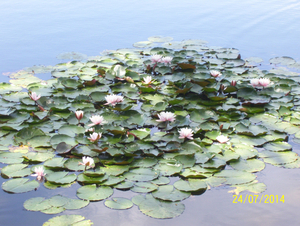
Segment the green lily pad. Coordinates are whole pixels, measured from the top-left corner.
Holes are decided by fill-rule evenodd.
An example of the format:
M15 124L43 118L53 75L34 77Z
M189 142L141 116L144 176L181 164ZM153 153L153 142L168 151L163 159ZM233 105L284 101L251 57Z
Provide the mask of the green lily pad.
M231 170L224 170L220 172L215 174L214 176L217 177L226 179L226 181L225 183L229 185L243 184L248 183L254 180L255 180L256 176L255 175L248 172L243 171Z
M205 181L198 179L190 179L186 180L180 180L175 182L174 185L175 188L181 191L188 192L195 192L208 189L207 188L207 185Z
M59 172L55 172L47 174L46 177L47 181L49 181L53 183L60 184L68 184L76 180L77 176L74 174L68 174L68 172L60 171Z
M109 208L118 210L122 210L131 208L133 205L133 203L128 199L120 197L115 197L110 200L106 200L104 203L106 207L107 206Z
M141 202L140 202L138 206L140 211L146 215L147 215L154 218L161 219L167 219L176 217L182 214L185 208L184 204L183 204L179 202L172 202L164 201L156 199L151 196L147 195L145 199Z
M25 168L29 165L25 164L11 164L13 165L9 165L2 168L1 173L2 174L10 178L22 177L27 176L31 174L31 172L30 168Z
M38 188L39 184L36 180L29 181L29 179L21 178L15 178L17 179L12 179L3 183L2 185L2 189L7 192L16 193L22 193L34 190L34 189Z
M242 160L231 162L230 165L232 167L236 170L250 172L258 172L264 169L265 167L265 166L264 162L257 159L249 159L247 160Z
M98 187L94 184L95 185L87 185L83 186L77 190L77 195L80 199L92 201L99 201L105 199L109 197L113 194L113 189L109 187L104 186Z
M131 191L141 193L146 193L154 191L158 189L158 186L152 183L148 182L136 182L132 188L131 187Z
M190 195L190 193L189 192L185 192L178 190L173 187L173 185L163 185L165 186L160 186L158 190L153 192L152 193L153 197L155 197L155 198L167 201L173 201L171 202L179 201L183 200L189 197Z
M137 169L133 169L128 172L124 173L124 177L129 180L134 181L150 181L158 177L160 175L154 170L152 170L148 168L135 168Z
M81 226L91 226L93 223L89 220L83 220L86 218L80 215L62 215L60 216L54 217L50 219L42 225L45 226L59 226L57 225L64 226L76 225Z

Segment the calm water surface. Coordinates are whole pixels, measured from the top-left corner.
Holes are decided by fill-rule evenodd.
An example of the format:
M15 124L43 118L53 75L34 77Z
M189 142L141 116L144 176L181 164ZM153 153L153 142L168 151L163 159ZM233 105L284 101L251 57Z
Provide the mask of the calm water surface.
M60 62L56 57L59 53L72 51L79 52L89 55L97 55L104 50L131 47L134 42L146 40L150 36L156 35L171 36L177 41L185 39L200 39L208 41L210 46L233 47L239 49L243 58L255 56L264 59L267 65L270 58L277 56L289 56L299 61L300 16L300 0L267 0L263 1L253 0L224 0L185 0L142 1L130 0L126 1L112 0L108 1L88 0L84 1L68 0L61 1L55 0L44 1L38 0L12 0L8 1L2 0L0 4L0 81L8 81L7 77L1 74L8 72L12 72L34 65L54 65ZM227 192L232 189L227 187L215 188L206 192L202 195L192 197L184 201L186 208L185 212L179 217L168 220L159 220L148 217L139 212L136 206L129 210L117 211L106 208L102 202L95 202L80 210L63 212L63 214L80 214L93 221L95 225L131 225L239 225L299 225L300 195L300 171L283 169L268 165L265 170L257 174L259 181L267 184L267 189L263 194L280 196L285 194L285 203L275 204L233 204L233 195ZM39 196L50 197L57 194L75 198L78 185L74 185L73 189L64 189L48 190L42 186L36 191L23 194L9 194L0 189L0 226L24 225L29 226L41 225L53 216L40 213L27 212L22 206L26 199ZM115 191L113 197L124 196L130 198L135 194L128 192ZM294 146L294 151L300 154L299 146ZM0 178L1 183L6 180Z

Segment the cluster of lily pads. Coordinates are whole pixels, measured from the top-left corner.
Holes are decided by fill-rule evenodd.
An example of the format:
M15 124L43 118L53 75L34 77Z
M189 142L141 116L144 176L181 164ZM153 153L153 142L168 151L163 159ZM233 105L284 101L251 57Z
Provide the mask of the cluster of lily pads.
M264 169L266 163L285 168L300 168L300 162L298 154L292 151L292 147L288 142L290 137L299 143L300 139L299 127L300 123L299 74L285 68L278 68L270 70L260 70L256 65L260 63L260 59L254 57L244 61L236 48L208 47L203 40L188 40L180 42L172 42L172 38L155 36L144 42L134 43L135 48L106 51L100 56L91 57L85 61L73 61L52 66L37 66L9 75L13 79L8 83L0 83L0 162L8 165L1 169L1 176L8 179L1 185L4 191L12 193L28 192L38 188L41 182L48 190L60 187L70 188L75 183L82 185L76 192L78 201L61 196L55 196L49 199L38 197L27 200L24 204L25 209L50 214L56 214L68 209L78 209L88 205L90 201L105 201L106 206L113 209L127 209L137 204L140 211L149 216L156 218L173 218L183 213L185 206L180 202L193 194L201 194L212 187L228 185L234 188L233 192L238 193L244 191L259 193L266 189L265 184L257 182L255 173ZM56 221L81 222L83 226L93 224L82 216L74 215L68 218L63 215L49 220L43 225L54 225ZM295 69L299 68L299 63L288 57L277 57L270 60L275 66L279 64ZM108 198L114 194L114 189L130 190L138 194L130 200L122 197ZM52 79L44 81L35 74L51 72ZM158 42L163 42L160 47L156 47Z

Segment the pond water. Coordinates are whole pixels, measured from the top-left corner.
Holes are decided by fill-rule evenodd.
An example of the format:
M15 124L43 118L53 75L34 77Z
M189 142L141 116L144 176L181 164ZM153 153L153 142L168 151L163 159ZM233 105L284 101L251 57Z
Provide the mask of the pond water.
M155 35L171 36L177 41L185 39L200 39L208 41L210 46L233 47L239 49L243 58L252 57L259 57L265 60L264 66L267 66L270 58L278 56L290 56L299 62L300 12L300 2L296 0L288 0L284 1L274 0L259 1L255 0L230 0L226 1L216 0L207 1L203 0L189 0L185 1L169 0L138 1L134 0L123 1L115 0L101 2L94 0L80 1L68 0L62 1L54 0L46 1L30 0L24 1L18 0L0 1L0 81L8 81L7 72L12 72L34 65L54 65L60 62L56 57L59 53L73 51L83 53L90 56L97 55L104 50L131 47L134 42L147 40L148 37ZM284 225L298 225L300 221L298 212L300 208L300 170L284 169L268 165L266 169L257 174L257 179L267 185L267 190L259 195L272 195L285 196L285 203L262 204L234 204L232 194L228 192L231 188L225 187L216 188L206 191L202 196L195 196L183 201L186 208L184 213L177 218L165 220L159 220L143 215L136 206L128 210L118 211L106 208L102 202L94 202L81 210L71 211L66 211L62 214L80 214L91 220L96 225L214 225ZM58 193L75 199L77 186L75 184L73 193L66 189L48 190L42 186L36 191L23 194L9 194L0 189L0 224L4 226L19 225L32 226L41 225L53 216L40 213L27 212L23 207L24 201L30 197L44 196L48 198ZM134 194L129 192L115 191L114 197L121 193L129 198ZM299 146L293 144L293 151L300 154ZM0 183L7 181L0 177ZM241 195L251 194L245 192ZM1 163L0 167L6 166Z

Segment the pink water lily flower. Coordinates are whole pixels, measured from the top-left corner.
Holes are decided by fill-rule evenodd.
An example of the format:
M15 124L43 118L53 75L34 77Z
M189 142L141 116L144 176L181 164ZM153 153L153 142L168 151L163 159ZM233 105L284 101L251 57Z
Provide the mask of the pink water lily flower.
M260 78L259 80L259 84L264 87L267 87L270 83L270 79L266 78Z
M93 168L95 166L91 166L94 165L94 161L91 157L87 157L85 156L83 157L82 158L82 162L79 162L78 165L83 165L87 167L88 166Z
M90 120L94 123L88 125L88 126L101 125L102 124L104 120L103 116L95 115L91 117L90 116Z
M227 143L229 140L229 138L223 135L219 135L216 139L219 143Z
M90 133L90 138L87 138L92 142L94 142L100 139L102 135L102 133L98 133L94 132L91 134Z
M255 88L255 87L260 86L260 84L259 79L251 79L250 81L251 85Z
M162 122L168 121L172 122L175 121L175 117L176 117L174 113L170 112L160 112L162 113L158 114L159 120L157 120L155 121Z
M43 166L39 166L41 167L35 167L34 172L36 173L31 175L32 176L33 176L37 177L37 181L38 179L39 181L43 179L43 178L46 174L45 175Z
M33 93L29 94L30 98L34 101L38 101L36 100L40 99L41 95L37 95L36 92L31 92Z
M105 98L107 102L105 105L112 104L110 105L114 106L118 103L122 102L123 100L123 96L121 96L113 94L114 95L107 95Z
M150 76L145 77L142 79L145 81L142 81L143 83L148 85L152 83L152 77Z
M154 54L156 55L152 55L151 57L151 61L152 63L156 63L161 62L162 58L162 56L160 55Z
M222 75L221 72L215 70L211 70L210 72L211 76L216 77L214 78L219 77Z
M80 110L79 110L75 112L75 115L78 121L80 121L83 117L84 112Z
M163 57L161 60L161 62L165 64L166 65L171 64L171 62L173 58L174 57L166 56L168 57Z
M188 139L193 139L193 130L188 128L183 128L178 131L180 136L178 137L181 139L187 138Z

